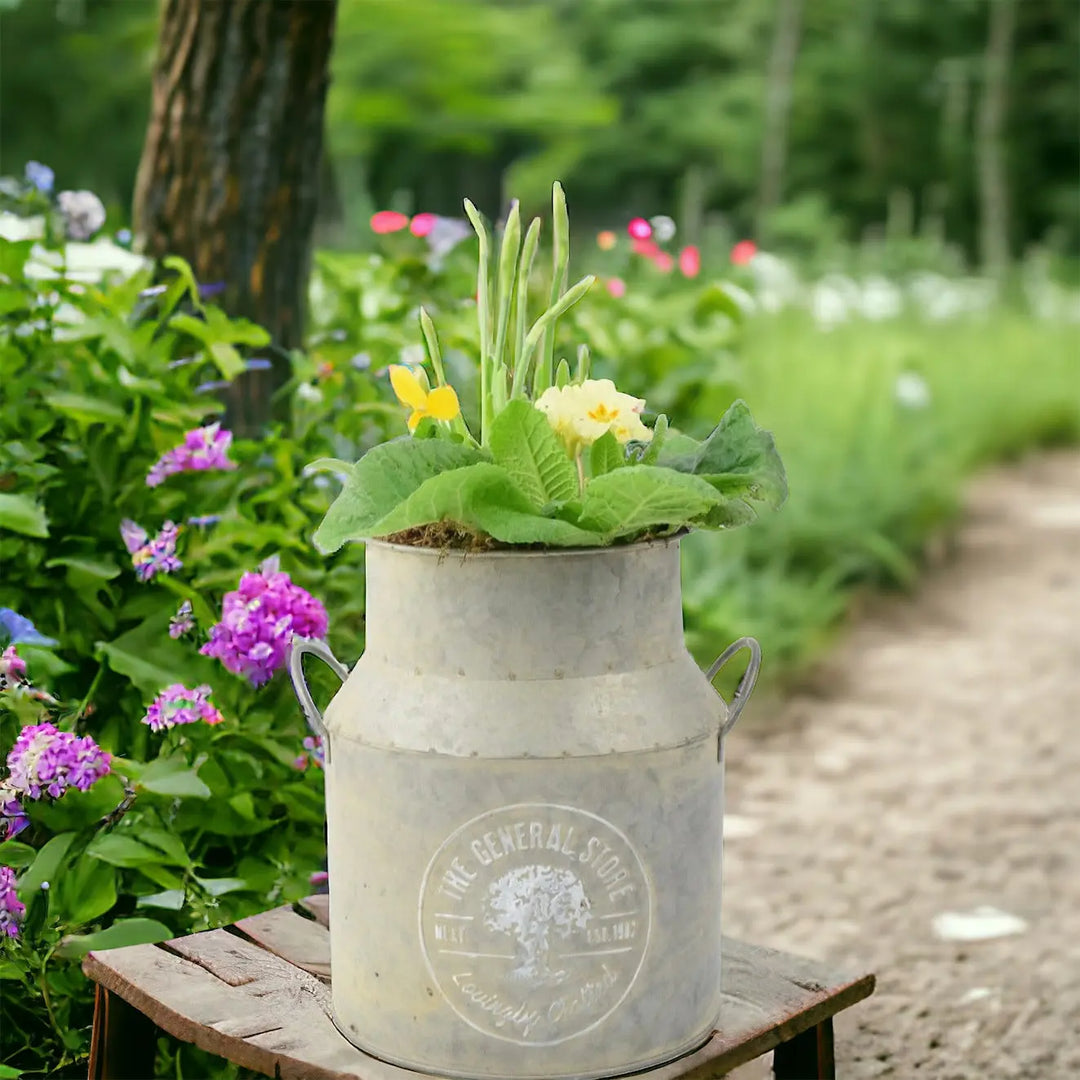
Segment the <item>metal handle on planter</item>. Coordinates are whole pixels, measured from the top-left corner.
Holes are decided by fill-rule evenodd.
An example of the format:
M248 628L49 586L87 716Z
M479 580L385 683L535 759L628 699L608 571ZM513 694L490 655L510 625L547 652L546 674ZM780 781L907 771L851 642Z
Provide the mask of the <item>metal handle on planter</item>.
M313 654L325 662L343 682L349 677L349 669L338 661L326 643L323 640L295 637L291 641L288 660L288 669L293 688L309 726L322 740L325 757L329 761L330 753L330 742L322 715L314 702L303 672L303 658L305 654Z
M757 640L751 637L741 637L726 648L707 671L707 677L711 683L721 669L735 654L743 649L750 650L750 660L729 706L727 719L720 729L718 739L718 754L719 744L734 726L745 706L756 684L761 662L761 649Z

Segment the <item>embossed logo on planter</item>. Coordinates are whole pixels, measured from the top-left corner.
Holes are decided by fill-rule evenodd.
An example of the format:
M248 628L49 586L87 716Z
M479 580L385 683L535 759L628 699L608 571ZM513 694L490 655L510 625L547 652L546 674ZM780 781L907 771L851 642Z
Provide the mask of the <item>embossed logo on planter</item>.
M519 804L488 811L460 827L438 848L425 873L420 892L420 937L425 958L436 985L460 1018L482 1033L523 1045L553 1045L595 1028L623 1002L641 968L649 938L651 917L649 885L642 863L625 835L604 819L573 807L545 804Z

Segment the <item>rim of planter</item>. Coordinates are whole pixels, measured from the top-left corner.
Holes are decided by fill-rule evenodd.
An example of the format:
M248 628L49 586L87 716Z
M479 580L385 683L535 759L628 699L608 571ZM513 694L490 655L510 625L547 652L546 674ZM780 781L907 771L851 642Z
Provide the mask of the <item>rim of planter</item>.
M581 547L519 548L510 547L491 550L472 551L460 548L440 548L392 542L386 540L370 538L363 541L365 545L443 559L453 557L464 559L541 558L565 555L591 555L596 556L653 547L669 547L689 534L690 529L683 529L669 536L613 545Z

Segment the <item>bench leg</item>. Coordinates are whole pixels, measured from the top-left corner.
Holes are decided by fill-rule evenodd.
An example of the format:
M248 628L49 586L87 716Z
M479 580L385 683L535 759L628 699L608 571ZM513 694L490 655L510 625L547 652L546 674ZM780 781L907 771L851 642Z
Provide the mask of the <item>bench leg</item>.
M816 1026L779 1045L774 1051L773 1070L775 1080L835 1080L835 1066L832 1018L828 1018Z
M95 1007L91 1039L88 1080L146 1080L153 1077L156 1049L157 1029L151 1020L117 996L97 985L95 989Z

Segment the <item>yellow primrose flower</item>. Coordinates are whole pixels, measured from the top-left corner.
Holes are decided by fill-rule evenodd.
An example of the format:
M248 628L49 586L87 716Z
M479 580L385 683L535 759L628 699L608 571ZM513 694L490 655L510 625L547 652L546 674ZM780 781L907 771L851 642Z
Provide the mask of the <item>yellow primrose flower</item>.
M390 365L389 371L392 387L399 400L413 409L408 419L408 427L410 432L414 431L422 418L429 417L439 420L450 421L456 418L460 412L459 400L453 388L448 385L440 386L430 391L426 390L418 378L406 365Z
M646 401L617 391L611 380L586 380L581 384L571 384L561 388L551 387L544 392L535 404L540 411L544 412L551 426L567 446L571 456L577 456L583 447L590 445L610 430L622 445L631 440L650 441L653 433L639 419Z

